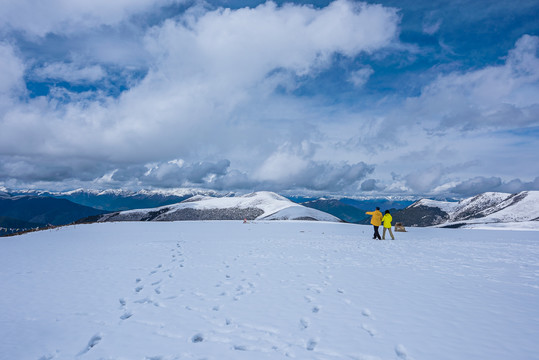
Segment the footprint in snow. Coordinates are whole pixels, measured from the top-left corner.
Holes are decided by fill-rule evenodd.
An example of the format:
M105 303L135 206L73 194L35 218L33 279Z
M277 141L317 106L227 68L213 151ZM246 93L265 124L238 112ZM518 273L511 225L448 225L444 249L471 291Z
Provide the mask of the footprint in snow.
M310 286L306 289L309 291L315 292L317 294L321 294L323 290L322 288L316 285L312 286Z
M40 360L51 360L56 359L58 354L58 349L55 354L53 354L43 355L43 356L38 359Z
M319 342L315 339L311 338L308 342L306 348L309 351L313 351L317 345L318 343Z
M364 324L362 324L362 329L366 331L369 335L374 337L377 333L377 331L368 325Z
M192 342L195 343L199 343L204 341L204 337L203 334L199 333L197 334L195 334L191 339Z
M133 313L131 311L127 311L122 315L121 314L120 319L123 320L129 319L129 318L133 316Z
M401 344L400 344L395 347L395 352L399 359L405 360L409 359L407 351L405 347Z
M84 354L91 350L94 347L99 344L100 340L101 341L103 337L103 335L99 333L97 334L95 334L89 341L87 345L78 355L79 356Z
M152 299L152 298L147 297L142 299L134 301L134 303L139 304L149 304L153 305L157 307L164 307L161 303Z

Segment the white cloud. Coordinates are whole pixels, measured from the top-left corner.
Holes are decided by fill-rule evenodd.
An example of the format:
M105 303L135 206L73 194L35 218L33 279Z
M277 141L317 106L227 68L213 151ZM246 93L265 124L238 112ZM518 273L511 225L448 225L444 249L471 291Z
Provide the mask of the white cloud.
M105 4L98 10L79 4L60 4L57 13L49 18L40 15L34 24L25 25L34 14L24 14L4 24L40 37L50 31L68 35L70 47L80 38L70 32L85 31L80 47L64 49L69 58L33 61L28 73L11 45L0 44L1 60L5 66L0 71L0 92L25 91L23 78L64 80L73 83L106 82L115 69L144 69L135 81L126 80L130 88L115 98L102 91L74 94L65 89L53 89L48 97L8 99L0 123L0 154L19 154L25 161L5 160L3 169L24 179L34 179L41 170L47 179L77 176L69 169L78 158L101 164L84 168L84 177L119 184L123 181L143 186L194 184L217 187L265 187L279 190L295 187L355 191L359 188L390 191L419 192L452 188L464 178L473 178L478 174L506 179L516 168L506 159L516 155L515 138L488 134L495 130L539 125L539 90L538 37L523 36L502 64L466 71L446 72L422 88L419 96L404 99L391 95L372 104L362 98L355 104L333 103L326 98L294 95L306 79L312 79L336 63L349 65L378 54L377 61L404 48L398 46L399 16L395 9L343 0L338 0L323 8L304 5L265 3L254 8L209 10L198 5L179 17L170 18L148 30L131 29L126 39L121 29L125 19L140 10L168 4L143 1ZM375 76L372 68L367 65L346 78L358 88ZM31 162L37 153L44 164L56 163L53 172ZM0 20L17 11L13 4L0 11ZM393 171L404 175L393 182L382 179ZM433 18L427 31L436 32L441 24ZM105 37L106 25L123 23ZM535 159L529 152L535 145L526 144L524 158ZM29 1L21 1L19 11L31 5L42 6ZM35 174L20 170L27 165ZM503 157L503 164L492 166ZM529 169L522 178L532 176ZM470 163L474 166L455 166Z
M479 193L492 191L499 192L516 193L527 190L539 190L539 177L536 177L532 182L524 182L519 179L514 179L504 182L500 177L488 177L478 176L461 182L457 184L449 190L450 192L464 196L472 196Z
M301 100L286 100L273 93L278 84L290 82L297 75L315 74L319 69L330 65L332 54L339 53L345 56L353 56L363 52L373 52L395 41L399 19L395 10L376 5L357 4L350 1L339 0L324 8L288 4L281 7L269 2L254 8L188 12L181 18L166 21L150 30L145 38L150 70L145 78L115 100L96 93L97 102L90 97L64 91L59 99L36 98L13 106L10 112L3 117L0 150L28 154L37 153L55 156L61 154L90 156L113 161L146 163L180 156L188 161L213 158L217 155L228 158L228 153L247 153L236 149L238 143L251 152L258 151L256 161L264 161L285 141L302 142L301 130L309 127L304 124L284 121L296 111L301 122L304 115ZM51 63L37 70L38 76L68 79L75 81L100 79L104 68L87 66L78 58L77 63ZM37 140L23 143L16 140L21 138ZM78 15L87 10L77 8Z
M24 76L25 66L22 60L17 55L13 47L9 44L0 42L0 139L3 133L9 130L2 127L2 117L12 109L13 102L16 102L19 97L24 95L26 89L24 81Z
M503 183L496 189L510 189L504 184L517 174L523 179L536 178L537 168L527 165L537 162L537 145L536 136L539 125L539 37L524 36L519 39L502 64L464 72L451 72L440 76L422 89L420 96L406 99L403 104L385 103L379 109L377 118L366 111L357 115L356 119L366 119L359 130L348 132L350 141L340 143L351 144L347 149L350 153L370 153L369 161L376 165L376 177L385 178L386 192L398 189L411 193L448 193L452 190L466 192L464 185L456 186L466 179L473 179L480 175L487 179L498 178ZM337 124L338 132L345 133L358 120ZM388 180L387 175L393 171L403 174L405 182ZM491 183L475 187L495 189ZM361 147L368 143L368 149L361 151ZM513 181L514 189L520 188ZM516 134L512 129L520 129Z
M436 13L430 13L423 21L422 28L423 32L429 35L433 35L438 32L443 22L444 21L440 18L436 18Z
M258 170L256 177L261 181L267 181L272 182L280 180L287 183L297 177L302 175L306 170L309 164L309 160L297 154L292 154L280 151L273 154L266 159Z
M25 67L21 59L17 56L13 47L9 44L0 42L0 93L2 97L7 96L14 90L19 90L24 87L24 83L23 78Z
M337 0L325 8L317 9L309 6L287 5L279 7L274 3L268 2L257 7L234 10L222 9L187 18L180 22L169 21L163 26L155 30L147 39L148 46L157 60L156 66L160 72L176 78L205 77L201 80L219 84L221 80L226 87L252 86L266 79L272 71L288 71L298 75L304 75L319 67L327 66L331 60L331 55L335 53L351 56L376 50L388 45L395 39L399 19L394 10L375 5L357 4L344 0Z
M421 95L417 98L410 98L406 106L406 112L409 116L421 120L424 126L438 131L452 126L465 130L471 130L483 127L509 127L538 125L537 108L539 104L539 59L536 54L539 49L539 37L525 35L517 41L514 49L510 51L504 65L498 66L488 66L482 69L465 72L454 72L440 76L433 82L422 89Z
M100 65L93 65L82 67L76 65L72 63L50 63L34 70L33 75L38 78L43 79L61 80L73 83L95 82L103 79L106 75L106 73Z
M411 173L405 177L406 182L406 186L416 193L428 193L432 189L439 185L443 175L445 171L443 167L439 165L435 165L425 169L419 169Z
M366 84L370 77L374 72L374 71L369 65L351 73L350 78L350 82L351 82L357 87L361 87Z
M43 36L50 32L63 34L82 31L104 25L114 25L124 20L130 15L159 6L163 6L177 1L171 0L113 0L74 1L54 0L43 1L37 0L19 0L15 1L3 1L0 7L0 22L5 30L9 28L26 33L33 36Z

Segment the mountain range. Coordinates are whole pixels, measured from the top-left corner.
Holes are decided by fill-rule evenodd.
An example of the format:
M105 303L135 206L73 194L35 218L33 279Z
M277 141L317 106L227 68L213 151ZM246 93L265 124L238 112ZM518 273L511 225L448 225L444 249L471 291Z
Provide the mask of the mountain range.
M157 207L177 203L196 195L217 196L223 196L214 191L207 190L185 189L159 190L147 190L133 191L118 189L101 190L83 189L75 189L77 190L57 192L29 190L23 191L9 191L9 195L14 196L30 196L49 197L68 200L75 203L86 206L105 211L118 211L142 208Z
M322 211L303 206L272 192L261 191L241 196L220 198L198 195L176 204L156 208L129 210L101 215L82 220L82 222L105 222L128 221L168 221L191 220L308 220L340 222L339 218Z
M439 201L426 199L421 199L408 207L394 214L393 219L408 226L433 226L453 228L463 227L474 228L493 227L494 224L512 224L517 223L530 228L539 229L539 191L525 191L515 194L492 192L488 192L456 202Z
M197 196L220 198L241 197L234 192L220 193L211 190L197 189L176 189L131 191L118 189L101 190L81 189L58 192L35 190L10 190L0 187L0 198L3 202L3 207L0 203L0 236L38 228L42 228L48 225L65 225L84 218L87 222L92 216L128 210L158 208L180 203L188 199L195 200ZM376 205L383 206L393 204L402 208L412 203L411 199L380 198L376 199L326 198L318 198L298 196L288 196L287 199L306 207L329 213L338 218L350 223L359 223L366 220L365 211L370 210ZM214 218L216 219L239 218L243 215L250 220L253 216L243 211L235 214L219 209L211 211L207 209L204 216L199 211L189 210L183 210L184 217L194 219Z
M393 224L400 222L406 226L471 227L500 227L508 223L515 223L524 228L539 228L539 191L528 191L515 194L489 192L459 201L422 199L415 202L408 198L388 198L366 199L285 197L269 192L261 192L245 195L232 193L220 194L213 191L185 189L175 190L145 190L136 192L121 190L96 191L79 189L67 192L11 191L0 189L0 235L53 225L66 225L77 221L92 222L96 221L155 220L201 220L218 219L222 220L261 219L303 219L341 221L368 225L371 217L364 213L378 206L383 210L389 209L393 217Z

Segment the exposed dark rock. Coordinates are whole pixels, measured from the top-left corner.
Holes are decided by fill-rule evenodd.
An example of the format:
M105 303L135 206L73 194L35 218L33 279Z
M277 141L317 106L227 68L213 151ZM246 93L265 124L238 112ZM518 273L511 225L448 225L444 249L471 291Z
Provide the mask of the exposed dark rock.
M101 222L124 221L187 221L210 220L253 220L264 213L263 210L256 208L236 208L214 209L202 209L185 208L170 212L170 208L166 207L155 211L145 212L139 211L119 212L112 214L107 214L99 218L97 221Z
M445 212L438 208L419 205L417 206L409 207L400 211L396 212L393 216L393 223L400 222L405 226L419 226L417 227L430 226L440 224L447 220L450 216Z
M253 220L264 213L263 210L256 208L236 208L214 209L206 209L202 210L189 208L185 208L164 215L155 219L159 221L182 220L241 220L245 219L249 220Z

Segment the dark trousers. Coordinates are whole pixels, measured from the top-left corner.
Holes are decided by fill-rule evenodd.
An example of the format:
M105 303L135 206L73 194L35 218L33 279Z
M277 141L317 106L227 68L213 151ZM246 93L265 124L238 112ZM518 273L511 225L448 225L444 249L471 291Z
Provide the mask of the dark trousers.
M373 239L377 239L381 240L381 237L378 230L379 228L379 226L374 226L373 224L374 230L374 234Z

